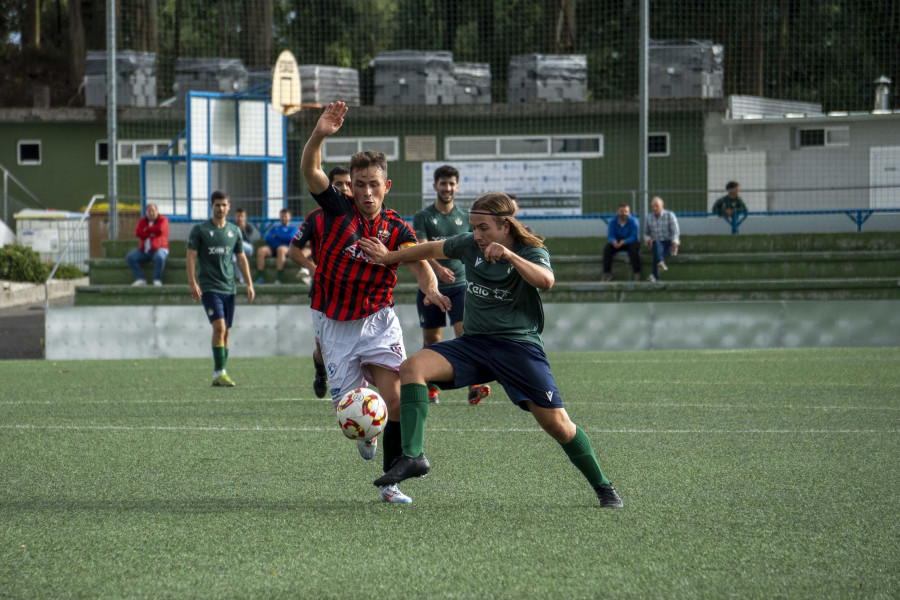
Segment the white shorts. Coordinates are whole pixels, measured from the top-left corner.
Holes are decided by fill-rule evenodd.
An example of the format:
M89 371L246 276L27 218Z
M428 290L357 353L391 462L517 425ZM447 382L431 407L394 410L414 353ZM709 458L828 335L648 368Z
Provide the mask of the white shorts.
M376 313L361 319L350 321L338 321L327 318L320 312L314 310L313 323L319 322L319 337L330 386L330 391L335 408L343 394L358 387L362 387L374 380L367 367L373 365L397 372L406 355L400 323L392 307L385 307Z
M312 324L314 332L314 337L315 341L321 345L322 325L323 321L327 319L323 312L312 309L311 311L312 315Z

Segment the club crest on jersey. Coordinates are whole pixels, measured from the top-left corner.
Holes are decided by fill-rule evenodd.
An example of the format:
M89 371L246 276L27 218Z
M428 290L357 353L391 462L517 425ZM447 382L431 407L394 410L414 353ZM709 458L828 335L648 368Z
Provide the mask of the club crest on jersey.
M383 229L378 232L377 238L383 243L386 244L389 239L390 235L387 229Z
M227 237L232 238L233 238L233 233L232 231L228 231L227 233Z
M433 218L432 221L433 224L436 225L438 221L437 218Z
M462 219L458 217L455 220L455 221L456 226L461 226L462 224Z

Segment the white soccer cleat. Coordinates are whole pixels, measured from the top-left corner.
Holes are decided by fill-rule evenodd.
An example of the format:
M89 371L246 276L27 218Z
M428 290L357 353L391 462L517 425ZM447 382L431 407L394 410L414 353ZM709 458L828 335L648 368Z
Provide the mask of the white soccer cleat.
M361 457L365 460L371 460L376 455L377 449L377 437L370 440L363 440L361 439L357 440L358 450Z
M381 488L380 494L382 502L393 503L398 503L405 504L412 503L412 499L399 490L397 484L391 484Z
M144 279L139 279L134 281L131 285L131 286L135 287L146 286L147 284L146 280Z

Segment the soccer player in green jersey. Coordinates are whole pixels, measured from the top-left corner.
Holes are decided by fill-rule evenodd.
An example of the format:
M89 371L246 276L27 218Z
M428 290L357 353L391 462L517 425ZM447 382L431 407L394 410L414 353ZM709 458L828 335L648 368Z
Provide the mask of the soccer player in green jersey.
M429 259L429 263L438 279L438 290L451 300L451 309L445 312L440 306L426 305L424 292L418 291L416 304L425 348L441 341L443 328L447 323L448 316L456 337L462 334L466 285L465 270L461 262L455 259ZM437 195L435 202L414 215L413 228L419 241L440 241L472 230L467 214L454 204L454 199L459 190L459 171L451 165L442 165L435 170L433 187ZM490 386L478 383L469 387L468 398L470 404L477 405L490 394ZM429 383L429 402L439 403L440 389L433 383Z
M509 197L501 192L490 192L477 199L468 213L473 233L463 234L441 241L429 242L389 252L375 237L358 242L371 260L385 264L433 258L458 258L465 266L467 283L463 335L425 348L403 362L400 368L401 388L401 437L403 454L374 485L387 485L429 473L430 464L424 454L424 426L429 407L426 381L450 382L449 387L456 388L471 385L476 382L498 380L513 403L532 414L540 426L557 442L594 490L603 507L618 508L624 504L602 471L586 434L572 422L564 408L544 351L541 337L544 321L540 290L549 290L555 282L548 252L539 237L528 231L514 217L515 207Z
M211 385L219 387L233 387L235 383L226 372L230 331L234 315L236 292L234 265L235 261L247 284L247 295L250 302L254 301L255 293L250 275L249 264L244 254L241 230L235 224L225 221L230 208L229 196L221 191L214 191L211 196L212 218L194 226L189 236L186 266L191 298L202 302L212 329L212 351L214 362L214 378Z

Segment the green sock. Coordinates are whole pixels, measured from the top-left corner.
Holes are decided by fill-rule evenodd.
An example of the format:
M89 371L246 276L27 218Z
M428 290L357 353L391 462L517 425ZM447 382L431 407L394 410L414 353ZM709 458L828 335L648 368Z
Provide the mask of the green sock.
M224 346L212 346L212 352L214 360L214 370L219 371L224 370L225 366L226 352L227 352Z
M282 269L277 269L276 272L276 281L282 282L282 277L284 270Z
M257 270L257 279L261 278L265 279L266 273L266 268L264 268L260 270Z
M224 359L222 363L222 367L224 370L227 363L227 360L229 355L229 351L228 347L224 347Z
M424 441L424 424L429 410L428 389L426 385L416 384L403 384L401 388L401 405L400 414L402 449L404 454L415 457L423 453Z
M603 484L609 484L610 482L603 473L600 467L587 435L576 425L576 436L569 442L564 444L560 444L572 463L580 470L593 488Z

